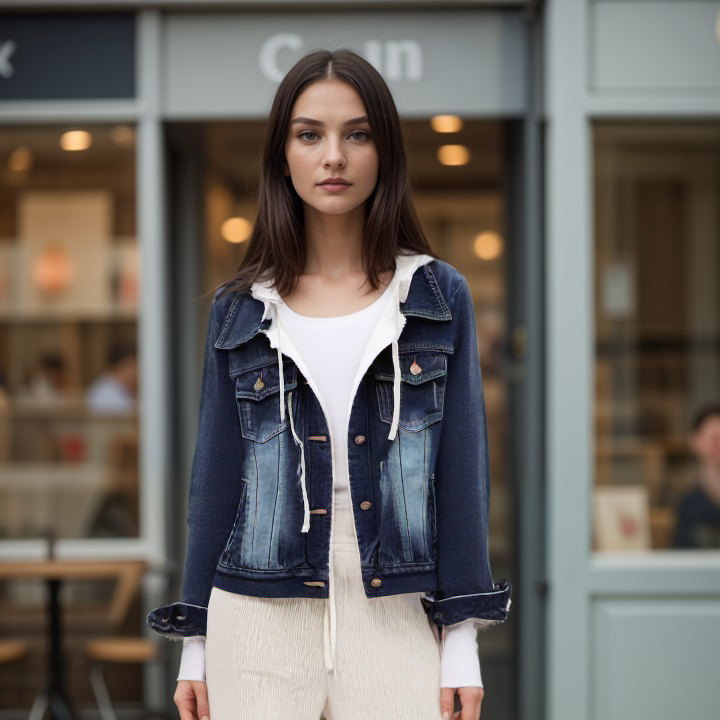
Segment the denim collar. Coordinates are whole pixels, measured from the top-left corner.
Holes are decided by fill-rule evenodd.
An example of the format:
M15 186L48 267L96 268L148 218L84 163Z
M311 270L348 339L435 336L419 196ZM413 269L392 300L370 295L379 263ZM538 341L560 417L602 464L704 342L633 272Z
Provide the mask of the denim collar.
M250 340L259 332L268 328L271 322L270 318L263 319L265 307L262 301L252 296L249 291L244 293L236 294L229 307L221 330L214 345L219 349L232 349ZM406 316L415 316L433 320L448 320L452 319L448 305L428 264L424 264L415 271L410 282L406 299L400 303L400 310Z

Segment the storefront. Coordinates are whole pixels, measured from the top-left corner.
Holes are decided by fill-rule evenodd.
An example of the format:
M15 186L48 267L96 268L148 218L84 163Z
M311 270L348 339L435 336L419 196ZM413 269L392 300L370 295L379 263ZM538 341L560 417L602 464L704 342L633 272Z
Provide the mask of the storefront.
M547 718L625 719L715 716L720 696L712 671L720 658L718 525L709 519L720 504L716 486L720 444L720 418L715 410L693 431L698 412L720 399L720 353L718 232L720 73L716 2L583 2L556 0L546 6L546 198L547 436L548 686ZM701 489L704 520L687 503L698 504Z
M488 717L613 720L662 714L674 706L673 683L691 683L689 658L717 661L718 552L680 553L672 549L678 504L693 485L696 465L684 441L695 408L720 394L716 191L720 182L718 56L713 2L531 2L233 2L76 2L6 2L0 32L0 561L41 556L52 532L58 556L136 557L158 568L175 566L169 587L152 574L127 626L137 633L142 608L160 595L177 593L209 291L236 268L253 215L258 151L269 101L284 70L311 48L348 46L364 54L387 78L403 118L419 215L433 248L466 276L474 295L490 434L492 473L491 559L494 575L511 578L514 589L513 621L479 637ZM2 602L42 601L35 588L6 583ZM35 688L23 680L18 694L0 686L0 709L20 706ZM709 707L718 690L694 673L699 707ZM145 695L156 705L167 699L151 667ZM79 649L69 648L77 678L86 671ZM124 698L143 692L139 677L125 687ZM87 685L78 680L70 690L90 703Z

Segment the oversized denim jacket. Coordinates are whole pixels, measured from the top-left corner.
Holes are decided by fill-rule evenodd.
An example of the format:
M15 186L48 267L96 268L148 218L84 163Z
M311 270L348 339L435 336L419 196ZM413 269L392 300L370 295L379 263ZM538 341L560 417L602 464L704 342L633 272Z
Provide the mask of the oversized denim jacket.
M361 561L362 581L367 598L424 591L423 603L431 621L440 628L472 618L479 628L505 621L510 603L510 585L505 579L493 584L488 557L489 463L486 419L473 302L466 278L445 261L433 259L417 268L397 300L403 321L399 335L373 358L359 383L350 408L347 437L333 439L319 399L295 362L270 343L273 318L266 317L268 305L249 292L217 296L212 306L205 349L198 436L190 484L187 549L182 601L153 609L146 619L152 630L171 638L205 635L209 596L213 586L234 593L273 598L328 598L329 586L333 472L331 442L347 443L351 502Z

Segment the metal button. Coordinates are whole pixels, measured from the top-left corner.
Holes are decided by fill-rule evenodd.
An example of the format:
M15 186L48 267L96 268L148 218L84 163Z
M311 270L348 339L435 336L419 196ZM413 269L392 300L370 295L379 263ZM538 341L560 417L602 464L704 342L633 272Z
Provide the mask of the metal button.
M368 510L371 506L371 503L368 501L364 501L360 503L360 508L364 510Z
M416 375L422 372L422 368L416 363L415 359L413 359L413 363L410 367L410 372L414 375Z
M380 586L382 582L381 579L377 578L373 578L375 579L372 579L371 584L374 587L378 587Z
M359 435L355 437L355 443L359 445L365 442L365 436L361 435Z

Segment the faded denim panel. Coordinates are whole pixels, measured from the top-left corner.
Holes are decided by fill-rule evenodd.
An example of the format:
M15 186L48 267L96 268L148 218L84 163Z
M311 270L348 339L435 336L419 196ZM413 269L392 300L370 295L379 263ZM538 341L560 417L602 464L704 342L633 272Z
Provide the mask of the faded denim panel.
M371 431L371 446L375 448L372 469L378 539L374 562L380 567L433 565L435 561L436 510L434 488L434 466L440 436L447 357L444 353L436 350L401 352L399 358L401 373L399 429L394 441L387 440L387 431L393 415L392 358L389 349L380 354L367 374L374 390L369 396L369 415L380 420Z
M303 519L303 506L300 481L299 451L289 429L289 409L286 396L286 419L282 424L279 419L280 403L278 365L270 365L239 376L237 380L236 393L243 436L251 435L253 439L247 446L242 473L245 488L238 507L234 525L219 563L228 571L244 568L256 570L284 570L305 565L305 536L300 531ZM285 371L288 392L297 385L295 378L296 369L294 365ZM299 424L297 395L293 393L292 403L293 421ZM258 376L268 382L257 383ZM257 389L248 391L254 384Z

